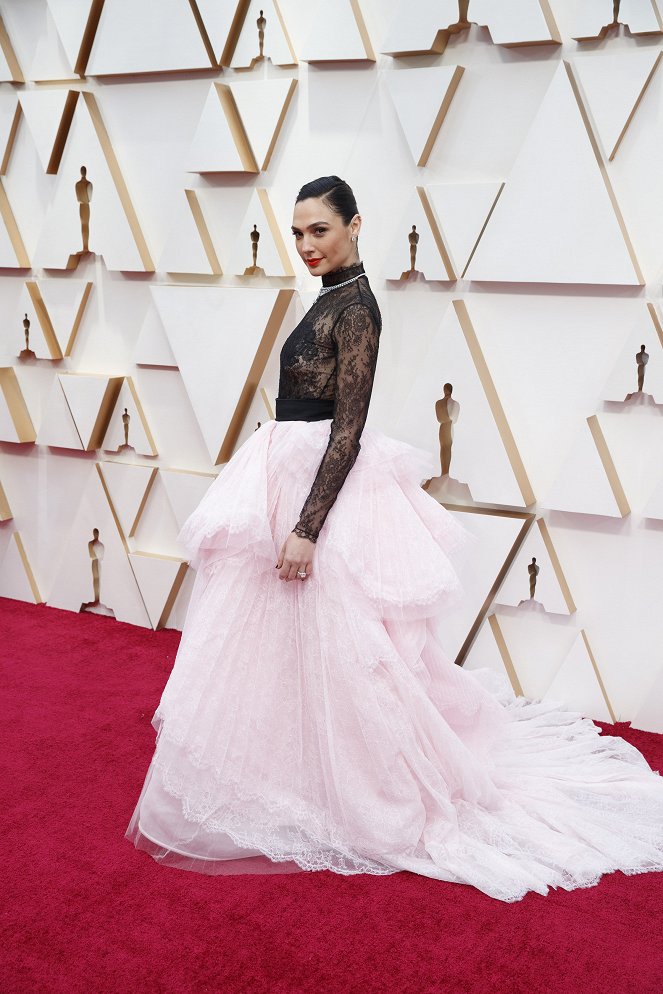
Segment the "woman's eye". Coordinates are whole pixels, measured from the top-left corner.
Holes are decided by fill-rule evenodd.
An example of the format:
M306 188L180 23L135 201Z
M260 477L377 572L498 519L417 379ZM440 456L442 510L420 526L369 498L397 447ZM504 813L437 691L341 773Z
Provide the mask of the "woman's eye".
M322 228L317 228L316 231L317 234L322 234L326 233L326 229Z

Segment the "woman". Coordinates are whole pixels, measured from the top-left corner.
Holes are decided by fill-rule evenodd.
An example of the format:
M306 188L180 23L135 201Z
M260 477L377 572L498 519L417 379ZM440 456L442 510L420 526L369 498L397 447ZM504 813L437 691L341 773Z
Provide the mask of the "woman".
M446 657L439 642L443 614L462 594L456 565L471 536L419 484L436 470L429 454L365 426L377 360L382 318L357 251L361 220L350 186L334 175L304 185L294 207L293 232L298 252L310 272L323 277L319 297L283 345L276 420L265 423L235 452L179 534L197 574L175 664L152 723L158 731L156 750L127 834L141 848L170 865L216 873L316 870L386 874L405 870L473 886L502 901L518 901L529 891L593 886L607 872L637 873L663 869L663 781L635 748L618 737L602 736L592 721L555 703L515 697L507 681L486 670L464 671Z

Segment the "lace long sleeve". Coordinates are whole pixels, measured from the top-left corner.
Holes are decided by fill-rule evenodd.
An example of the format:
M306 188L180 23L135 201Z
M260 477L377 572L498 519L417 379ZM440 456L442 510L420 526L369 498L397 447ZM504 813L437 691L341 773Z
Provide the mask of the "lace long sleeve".
M327 516L360 450L360 438L367 418L377 361L380 331L373 313L367 305L353 302L340 313L332 331L337 350L335 407L328 444L307 499L304 504L294 532L315 542Z

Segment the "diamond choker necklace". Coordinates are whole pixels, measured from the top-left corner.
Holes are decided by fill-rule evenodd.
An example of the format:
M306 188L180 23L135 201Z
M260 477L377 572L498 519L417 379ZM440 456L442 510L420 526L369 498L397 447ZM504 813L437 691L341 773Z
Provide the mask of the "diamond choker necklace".
M365 273L361 273L343 282L333 285L326 287L321 287L317 296L316 300L325 294L332 291L349 284L360 278L360 277L365 275Z

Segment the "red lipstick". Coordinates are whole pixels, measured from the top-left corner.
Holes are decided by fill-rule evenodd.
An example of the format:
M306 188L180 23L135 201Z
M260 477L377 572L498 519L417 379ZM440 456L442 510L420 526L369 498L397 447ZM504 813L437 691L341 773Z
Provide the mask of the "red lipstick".
M314 259L310 259L306 260L308 266L313 267L317 266L322 259L321 258L318 258Z

